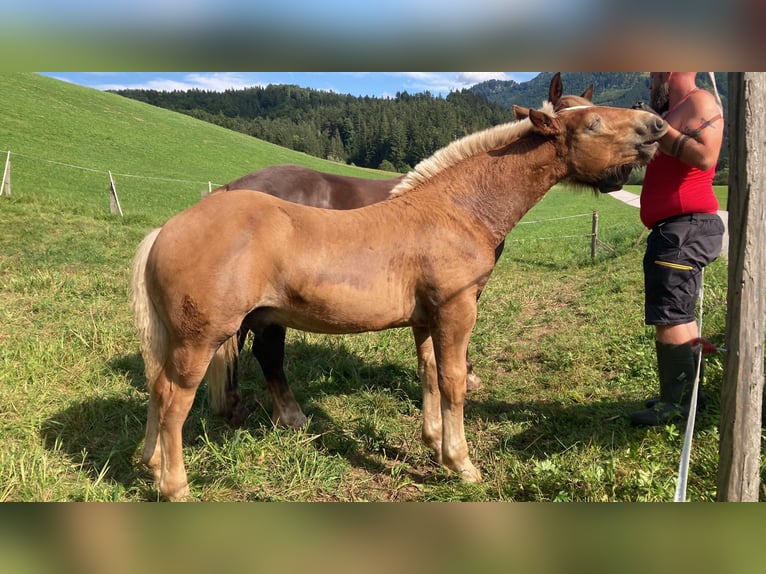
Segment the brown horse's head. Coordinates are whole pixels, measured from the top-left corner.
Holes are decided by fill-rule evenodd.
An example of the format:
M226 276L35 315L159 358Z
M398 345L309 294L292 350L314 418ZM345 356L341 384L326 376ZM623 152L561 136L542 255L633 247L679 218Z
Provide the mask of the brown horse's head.
M537 110L525 110L536 131L553 141L559 153L566 158L567 173L562 180L596 189L603 193L620 189L632 169L647 164L655 154L659 146L657 142L668 130L668 124L656 114L637 110L597 106L588 106L564 109L552 116Z

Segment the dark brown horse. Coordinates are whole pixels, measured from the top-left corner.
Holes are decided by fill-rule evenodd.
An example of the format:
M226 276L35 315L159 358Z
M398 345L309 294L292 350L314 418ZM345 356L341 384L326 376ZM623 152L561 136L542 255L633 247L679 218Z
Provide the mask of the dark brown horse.
M259 191L291 202L309 206L333 209L352 209L366 206L387 199L392 189L402 180L404 176L388 179L371 179L330 174L295 165L286 164L270 166L242 177L218 188L214 192L242 189ZM269 358L283 356L286 333L283 328L276 326L253 334L252 351L267 379L279 380L283 378L280 374L270 372L275 361ZM563 85L559 72L552 77L549 87L549 100L556 111L573 106L592 105L593 84L579 96L563 94ZM240 399L238 367L237 362L230 362L227 374L227 392L230 396L225 403L231 405L227 410L231 424L240 424L248 416L248 411ZM482 388L482 381L474 371L472 362L467 355L466 360L467 373L466 390L471 391ZM238 335L238 352L243 349L249 330L242 328ZM503 253L504 239L496 248L496 260Z
M237 189L246 189L259 191L294 203L321 208L346 210L362 207L387 199L394 186L401 182L404 176L384 179L372 179L337 175L321 172L297 165L286 164L270 166L249 174L215 189L212 193Z
M354 333L410 326L413 330L423 391L423 441L434 451L437 461L469 482L482 479L469 457L463 422L467 346L476 317L477 299L494 269L496 247L520 219L555 184L564 180L610 192L632 167L648 163L668 125L653 113L595 106L553 112L551 105L540 111L530 110L526 119L505 124L459 139L422 162L395 188L392 199L359 209L338 211L310 208L244 189L213 194L175 216L143 240L134 260L131 284L131 301L144 359L149 392L147 427L142 461L149 467L163 497L182 500L189 492L182 448L182 427L212 357L227 358L227 348L236 351L236 333L243 324L256 333L276 326L330 334ZM289 426L303 426L307 420L287 386L268 381L274 404L274 422ZM225 400L224 380L211 377L212 394Z

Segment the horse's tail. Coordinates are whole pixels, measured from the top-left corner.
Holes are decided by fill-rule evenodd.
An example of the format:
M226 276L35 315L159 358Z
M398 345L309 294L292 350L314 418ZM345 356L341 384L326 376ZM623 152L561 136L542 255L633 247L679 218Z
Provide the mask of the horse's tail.
M153 386L162 368L166 358L168 342L168 332L149 297L146 285L146 267L149 253L159 233L161 228L157 228L146 235L139 245L133 261L130 289L130 302L144 362L147 385L150 390Z
M236 334L225 341L216 352L209 365L205 376L205 380L207 384L209 400L214 414L219 415L231 415L235 405L229 403L238 399L239 393L231 394L229 391L234 389L234 380L236 372L239 348L238 343L238 335Z

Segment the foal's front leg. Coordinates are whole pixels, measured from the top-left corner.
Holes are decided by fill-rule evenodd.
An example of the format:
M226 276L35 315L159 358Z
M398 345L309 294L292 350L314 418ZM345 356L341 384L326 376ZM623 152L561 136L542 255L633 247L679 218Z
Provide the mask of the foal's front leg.
M421 382L423 399L422 404L423 417L422 434L422 441L434 451L437 462L442 465L442 425L441 402L433 343L429 328L412 328L416 344L418 363L418 374Z
M456 299L439 309L432 323L431 332L436 359L439 389L441 397L442 441L442 463L448 468L458 473L466 482L477 482L481 480L481 475L469 458L464 428L464 403L466 391L466 377L467 373L465 358L471 331L476 320L476 299L463 297L462 300Z

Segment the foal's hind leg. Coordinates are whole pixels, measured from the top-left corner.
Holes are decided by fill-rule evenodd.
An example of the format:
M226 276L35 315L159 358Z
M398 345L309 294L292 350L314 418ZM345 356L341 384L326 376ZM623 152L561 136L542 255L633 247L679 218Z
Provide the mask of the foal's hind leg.
M282 325L271 324L258 331L254 331L252 350L261 367L272 398L272 423L288 427L299 428L305 425L307 421L306 417L294 397L284 372L284 356L286 329Z
M201 381L211 357L210 351L205 349L177 348L171 352L169 359L157 378L151 390L150 411L151 417L151 400L156 406L159 424L159 441L161 452L158 486L161 494L169 500L182 500L189 495L187 477L183 459L182 440L182 430L195 396L196 391ZM150 464L155 461L156 455L150 459Z
M141 461L151 472L155 483L159 484L161 476L161 451L159 437L159 408L154 394L150 390L145 438Z

